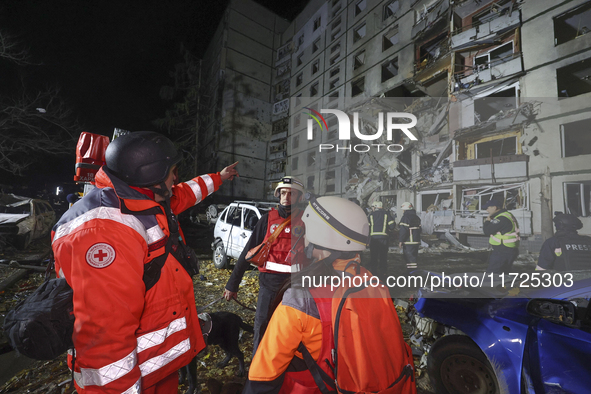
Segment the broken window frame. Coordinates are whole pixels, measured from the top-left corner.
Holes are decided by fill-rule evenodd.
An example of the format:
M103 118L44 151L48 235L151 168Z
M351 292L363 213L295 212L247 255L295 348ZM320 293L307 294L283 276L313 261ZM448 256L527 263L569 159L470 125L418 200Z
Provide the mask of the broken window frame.
M367 7L367 0L360 0L356 2L354 9L354 16L357 16L361 14Z
M312 63L311 68L311 73L312 75L316 74L319 70L319 66L320 60L318 59Z
M513 155L518 154L518 149L519 141L516 136L509 136L509 137L497 139L498 138L490 139L485 141L481 141L474 144L475 155L475 159L490 158L491 156L490 152L490 148L487 150L480 146L487 145L492 142L501 142L501 150L498 152L493 152L493 157L497 157ZM512 142L508 140L515 139L514 143L515 151L516 152L512 153L503 154L503 146L505 142L510 143ZM479 149L483 149L482 152L479 152Z
M450 199L448 197L453 195L453 189L440 189L436 190L423 191L419 192L417 196L417 207L416 212L427 212L428 208L423 206L423 196L428 195L436 195L436 198L434 204L431 204L437 206L444 200ZM450 205L453 207L453 197ZM451 207L450 212L454 210Z
M587 2L572 8L561 14L553 17L554 40L556 46L575 40L591 32L591 3ZM566 20L579 15L577 26L578 25L575 36L571 38L567 38L568 36L556 33L563 33L568 30L564 25L567 25ZM581 22L581 15L587 13L588 13L589 21L589 26L580 26Z
M365 64L366 51L365 50L361 50L356 54L354 55L353 64L353 70L355 70L361 67Z
M320 38L318 38L313 42L312 47L312 53L314 53L320 49Z
M516 137L517 143L517 154L522 154L522 147L519 142L522 134L522 129L516 129L500 133L493 135L485 136L478 138L472 138L468 140L459 139L458 142L459 146L457 150L457 161L468 160L475 160L477 156L476 153L477 149L476 144L482 143L495 140L499 140L512 137Z
M515 45L513 40L510 40L496 47L491 49L485 53L482 53L474 57L473 66L478 71L492 67L500 63L505 61L505 58L509 60L513 58L515 53ZM491 58L491 53L499 50L504 47L509 45L511 46L511 56L497 57ZM477 63L477 59L481 59L486 57L486 61L483 63L481 62Z
M569 157L573 157L591 154L591 143L585 140L581 141L580 138L588 137L590 132L587 126L586 130L584 127L588 125L591 119L583 119L559 125L560 127L561 149L561 157L565 158ZM576 129L567 130L571 127L576 127ZM582 134L582 136L575 136L574 134ZM567 134L571 134L571 136L567 136ZM580 153L576 150L581 150ZM578 127L580 124L582 127Z
M486 202L494 198L501 200L505 206L507 203L507 191L517 190L517 194L521 196L523 200L520 206L508 210L514 211L517 210L525 210L530 211L529 182L520 182L520 183L493 185L491 185L467 188L462 189L460 203L459 205L460 209L455 210L456 213L462 215L472 215L476 213L482 213L489 215L485 210L481 208ZM468 200L473 200L478 197L478 205L468 204ZM473 205L475 209L464 209ZM466 192L471 192L474 191L473 195Z
M314 83L310 86L310 97L314 97L318 94L319 90L319 83L318 81Z
M394 46L399 43L399 31L398 26L399 25L395 26L382 36L382 52L383 52ZM392 42L392 37L396 37L396 42Z
M353 29L353 43L356 43L363 39L367 34L367 24L364 22Z
M587 58L556 69L557 90L559 98L574 97L591 92L591 83L589 82L591 79L591 58ZM582 77L578 77L575 73L590 73ZM568 89L570 88L570 95Z
M383 19L381 20L385 21L390 18L395 17L400 8L400 5L399 0L392 0L383 6ZM390 5L393 5L396 4L398 5L395 7L390 7ZM392 11L392 8L396 8L396 11Z
M364 93L365 89L365 76L362 76L362 77L355 80L351 82L351 97L355 97Z
M321 23L321 16L317 16L319 17L315 19L313 23L313 31L315 31L320 27Z
M395 57L381 64L381 82L383 83L397 76L399 72L398 56ZM384 75L384 70L385 70L392 75L387 77L386 79ZM393 66L391 67L395 68L396 73L392 73L391 68L388 66Z
M571 181L565 182L563 184L564 213L573 214L579 217L587 217L591 216L591 180L587 181L579 181L575 182ZM570 193L569 186L578 186L570 189L578 189L579 196L572 196L575 198L569 198ZM570 201L578 203L576 211Z

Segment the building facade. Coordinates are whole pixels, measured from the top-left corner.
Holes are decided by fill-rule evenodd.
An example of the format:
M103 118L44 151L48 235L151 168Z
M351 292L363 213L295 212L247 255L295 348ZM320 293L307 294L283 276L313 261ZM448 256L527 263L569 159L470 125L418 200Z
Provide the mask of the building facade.
M552 219L554 211L577 213L584 225L582 233L591 234L591 134L588 127L591 111L587 103L591 89L591 2L578 0L524 2L517 0L311 0L293 22L274 28L272 61L264 68L270 72L269 131L260 141L248 140L262 152L257 168L265 173L251 185L263 188L267 199L276 180L285 173L300 177L311 191L324 195L338 195L353 199L365 206L377 199L396 210L402 201L411 201L423 216L424 231L442 234L448 230L474 246L484 246L487 241L482 235L483 203L492 198L501 199L519 221L523 248L537 252L543 240L552 234ZM395 143L405 148L399 151L358 149L360 138L342 141L336 116L324 112L323 125L312 116L334 108L350 114L351 123L368 136L380 129L378 111L415 114L417 125L411 129L416 141L399 132L377 138L374 143ZM321 151L318 143L341 148ZM236 102L227 102L226 111L235 111ZM237 149L229 140L225 150ZM231 2L233 8L245 0Z

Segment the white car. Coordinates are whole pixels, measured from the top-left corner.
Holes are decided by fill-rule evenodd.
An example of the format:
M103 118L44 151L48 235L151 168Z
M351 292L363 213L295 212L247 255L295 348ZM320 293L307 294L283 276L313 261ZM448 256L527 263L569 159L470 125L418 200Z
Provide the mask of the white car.
M229 257L237 260L249 239L256 224L261 217L278 203L270 203L246 201L236 201L227 206L218 217L214 229L214 240L212 244L213 256L214 265L218 268L227 268Z
M56 220L56 215L51 205L46 201L26 197L16 196L12 194L4 194L0 196L0 236L5 240L20 249L26 249L33 240L40 238L49 234Z

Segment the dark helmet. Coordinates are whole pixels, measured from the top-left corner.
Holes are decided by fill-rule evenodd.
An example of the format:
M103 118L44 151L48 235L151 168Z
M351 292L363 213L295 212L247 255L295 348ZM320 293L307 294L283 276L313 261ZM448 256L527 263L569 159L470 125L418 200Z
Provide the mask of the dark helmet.
M582 222L578 218L578 217L572 214L567 214L559 213L554 217L553 221L555 224L557 230L580 230L583 226Z
M162 183L167 177L171 168L183 158L174 145L168 138L158 133L149 131L141 131L127 134L117 138L107 146L105 155L107 168L119 178L129 185L139 187L147 187Z

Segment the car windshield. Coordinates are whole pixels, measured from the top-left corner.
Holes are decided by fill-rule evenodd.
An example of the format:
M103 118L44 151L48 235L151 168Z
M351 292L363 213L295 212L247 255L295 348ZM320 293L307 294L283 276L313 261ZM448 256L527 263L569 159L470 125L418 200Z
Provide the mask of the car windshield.
M0 213L9 214L30 214L30 205L28 204L21 204L23 205L11 206L0 206Z

